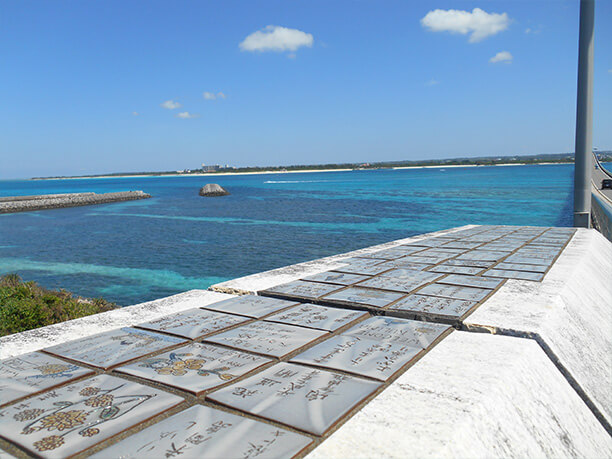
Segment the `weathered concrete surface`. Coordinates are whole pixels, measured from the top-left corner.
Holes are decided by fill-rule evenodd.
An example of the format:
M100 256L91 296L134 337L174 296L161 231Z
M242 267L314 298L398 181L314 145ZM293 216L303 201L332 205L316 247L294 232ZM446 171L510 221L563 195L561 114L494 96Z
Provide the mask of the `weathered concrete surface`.
M579 229L569 244L541 283L510 280L494 295L463 322L468 330L482 330L498 333L533 337L552 353L551 358L561 365L593 404L602 414L608 424L612 423L612 244L595 230Z
M87 336L156 319L165 315L196 307L205 306L209 304L231 298L231 295L201 290L192 290L180 294L157 300L93 315L0 338L0 359L11 357Z
M466 225L466 226L435 232L423 234L409 238L394 241L346 253L288 266L239 278L213 285L209 289L214 291L235 294L251 294L282 284L297 280L307 276L338 268L345 265L342 261L348 258L370 253L434 236L451 233L459 230L473 227L476 225Z
M534 340L469 332L454 332L365 407L309 455L309 459L328 458L441 457L612 457L612 439L591 412Z
M21 197L9 198L5 197L0 202L0 214L29 211L34 211L50 209L71 207L109 203L150 198L151 196L141 191L124 191L126 192L96 193L75 193Z

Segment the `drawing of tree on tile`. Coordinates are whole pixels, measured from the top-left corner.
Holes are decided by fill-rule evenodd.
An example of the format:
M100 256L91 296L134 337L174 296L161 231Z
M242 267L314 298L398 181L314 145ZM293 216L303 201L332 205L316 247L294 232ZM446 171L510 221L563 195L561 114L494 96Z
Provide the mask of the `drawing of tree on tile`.
M279 363L253 376L209 394L206 398L227 406L285 424L315 435L322 435L353 408L380 387L381 383L323 370L314 369L287 363Z
M387 317L373 317L363 321L354 327L344 332L344 335L361 337L382 342L393 342L409 346L419 347L426 349L452 331L452 327L442 324Z
M210 337L205 339L206 341L260 354L281 358L317 339L328 334L328 332L289 325L275 323L261 322L254 322Z
M40 392L64 383L93 373L93 371L58 359L42 353L34 352L0 361L0 405L6 404L22 397Z
M209 344L193 344L188 346L139 361L126 366L117 368L117 371L147 379L191 392L198 395L207 390L225 384L238 377L246 374L272 361L271 359Z
M355 336L338 335L327 340L302 353L291 359L291 362L317 366L339 370L384 381L388 379L424 352L422 347L410 346L387 341L383 342Z
M187 341L183 339L133 328L122 328L67 342L43 350L50 353L105 369L127 362L134 359Z
M65 457L82 451L101 441L167 410L183 401L180 397L107 375L101 375L81 381L41 395L30 398L4 409L0 414L0 436L38 455L45 457Z
M222 458L292 458L313 442L310 438L284 429L208 407L197 405L164 420L92 456L99 459L114 458L172 457L213 459Z
M358 319L369 315L368 312L352 310L327 307L310 304L303 304L273 315L265 319L265 321L284 323L299 326L330 331L334 331Z
M192 339L203 337L207 335L227 328L249 320L245 317L204 310L197 308L184 311L159 318L155 320L139 324L138 327L168 333L179 336Z

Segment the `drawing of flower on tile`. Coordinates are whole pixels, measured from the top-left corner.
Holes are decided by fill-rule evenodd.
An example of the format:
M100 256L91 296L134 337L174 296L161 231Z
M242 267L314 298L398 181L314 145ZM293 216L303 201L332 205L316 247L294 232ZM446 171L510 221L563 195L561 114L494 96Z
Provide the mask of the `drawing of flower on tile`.
M206 338L205 341L259 354L281 358L299 349L323 336L327 336L329 332L270 322L255 322Z
M101 441L167 410L183 401L180 397L107 375L100 375L30 398L6 408L0 418L0 436L19 445L32 453L45 457L65 457L82 451Z
M279 363L255 375L209 394L206 398L228 406L255 415L278 422L315 435L322 435L358 404L380 387L381 383L325 370L315 369L288 363Z
M316 366L343 371L384 381L390 378L408 364L416 359L424 352L422 347L410 346L387 341L383 342L355 336L341 335L333 337L315 346L292 358L290 362Z
M213 333L250 320L246 317L206 310L198 308L195 308L166 316L147 322L139 324L138 327L167 333L187 338L194 339L200 338Z
M0 361L0 405L6 404L23 397L43 391L64 383L93 373L93 371L61 360L39 352L33 352Z
M295 301L290 301L267 297L252 295L244 295L233 298L205 306L204 309L212 310L254 318L260 318L287 308L298 303Z
M347 309L333 308L306 303L292 308L266 318L265 321L275 322L330 331L334 331L358 319L370 315L366 312Z
M412 320L378 316L367 319L346 331L342 334L349 336L356 336L382 342L392 342L413 347L419 347L426 349L452 331L452 326L430 322L425 322Z
M132 375L191 392L198 396L205 391L227 383L256 369L272 361L271 359L214 345L194 343L194 344L136 362L116 369L116 371Z
M171 457L212 459L223 458L291 458L297 455L312 442L312 438L258 421L249 419L206 406L196 405L143 430L92 456L99 459L116 458Z
M105 369L112 367L163 349L187 342L186 340L166 335L133 328L121 328L53 346L43 350L50 353Z

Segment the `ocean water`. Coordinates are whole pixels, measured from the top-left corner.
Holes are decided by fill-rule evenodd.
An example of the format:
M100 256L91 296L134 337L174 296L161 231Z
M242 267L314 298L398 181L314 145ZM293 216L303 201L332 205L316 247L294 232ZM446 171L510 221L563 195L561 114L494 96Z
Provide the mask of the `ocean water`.
M86 297L103 297L122 305L133 304L196 288L204 289L215 283L233 278L427 232L469 224L490 224L572 226L572 165L513 166L300 173L206 177L156 177L30 181L0 181L0 196L94 191L99 192L142 190L153 195L151 199L121 203L24 213L0 215L0 274L14 273L50 288L64 288ZM230 191L231 196L220 198L198 197L199 188L209 182L218 183Z

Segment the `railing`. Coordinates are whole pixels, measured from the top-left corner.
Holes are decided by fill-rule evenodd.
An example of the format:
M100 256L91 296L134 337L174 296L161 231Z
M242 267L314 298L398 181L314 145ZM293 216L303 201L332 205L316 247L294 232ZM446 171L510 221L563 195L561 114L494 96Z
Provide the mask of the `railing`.
M599 190L599 184L595 183L595 180L592 180L591 207L591 213L592 225L605 236L608 240L612 241L612 201ZM595 159L595 163L604 176L612 178L612 174L603 167L599 161L596 154L593 155Z

